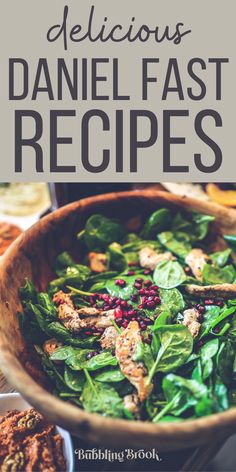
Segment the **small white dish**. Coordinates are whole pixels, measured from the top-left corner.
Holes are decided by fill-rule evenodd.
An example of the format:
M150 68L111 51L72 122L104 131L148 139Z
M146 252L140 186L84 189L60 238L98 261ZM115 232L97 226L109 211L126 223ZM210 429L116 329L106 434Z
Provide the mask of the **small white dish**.
M8 411L13 410L17 410L22 411L33 407L23 399L19 393L9 393L7 394L0 394L0 416L2 416ZM63 450L64 456L66 460L67 466L67 472L74 472L74 454L72 442L70 434L65 430L57 426L56 425L56 429L63 439Z

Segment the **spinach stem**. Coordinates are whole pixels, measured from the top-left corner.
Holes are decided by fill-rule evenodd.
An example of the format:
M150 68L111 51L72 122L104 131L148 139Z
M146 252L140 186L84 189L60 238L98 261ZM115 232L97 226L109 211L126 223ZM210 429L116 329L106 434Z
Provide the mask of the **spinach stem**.
M154 417L152 421L155 423L159 421L163 416L171 410L174 405L176 401L180 397L180 393L177 393L167 405Z
M83 369L83 370L87 380L92 390L97 397L99 396L97 391L95 387L92 379L86 368Z
M70 286L66 286L66 288L67 288L75 293L76 293L83 296L93 296L94 294L95 293L86 292Z
M119 334L123 333L122 332L120 328L118 326L114 320L110 320L112 321L112 323L116 329Z

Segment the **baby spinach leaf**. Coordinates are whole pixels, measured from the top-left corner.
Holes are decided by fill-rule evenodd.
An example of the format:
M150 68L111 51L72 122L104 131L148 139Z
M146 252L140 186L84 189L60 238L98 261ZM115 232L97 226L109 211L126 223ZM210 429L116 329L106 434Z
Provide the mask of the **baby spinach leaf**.
M106 250L109 244L115 241L120 242L125 235L126 231L122 224L118 222L99 214L93 214L87 221L85 227L85 232L83 237L88 249L94 251L101 251Z
M156 372L170 372L175 370L186 362L192 352L193 346L193 339L189 331L186 326L180 325L168 325L166 326L159 326L155 333L159 339L160 345L156 358L155 362L150 370L148 379L149 383Z
M125 287L121 287L118 285L116 285L116 282L117 278L115 279L108 280L106 283L106 289L110 295L114 297L115 296L123 299L124 300L129 300L131 295L135 293L137 293L137 289L134 287L134 283L137 277L137 275L131 276L123 276L122 274L122 278L126 283Z
M21 302L29 302L34 303L36 301L36 297L37 293L33 283L27 279L26 278L24 286L22 286L19 290L19 291Z
M183 216L179 213L175 216L172 227L172 231L183 231L189 234L192 242L195 242L204 239L207 235L209 227L210 222L214 221L214 217L207 215L200 214L196 212L192 212L191 214L188 214L188 219L183 218Z
M235 313L236 309L236 307L232 307L227 309L220 310L220 308L218 312L217 308L219 307L214 307L214 309L208 310L208 316L206 320L202 324L202 333L200 337L201 340L204 337L220 323L231 315ZM210 317L209 315L210 312ZM205 317L206 319L206 314Z
M40 308L41 313L45 314L46 317L48 317L48 319L51 317L55 319L57 318L57 311L55 306L52 300L48 294L46 293L41 293L37 294L37 303L39 310Z
M171 312L167 310L162 312L161 312L157 318L156 318L154 323L151 327L151 331L155 332L156 331L158 330L160 326L167 325L168 325L171 323L172 317Z
M172 217L170 210L162 208L154 212L149 218L145 224L140 234L140 236L144 239L150 239L155 238L158 233L163 230L167 229L171 221L171 217Z
M147 344L143 342L139 342L137 346L135 354L133 356L133 360L136 362L142 361L149 371L152 368L154 361L152 352L151 347Z
M105 284L107 280L113 279L117 274L117 271L107 271L105 272L90 276L85 282L84 285L84 289L87 290L91 289L91 287L98 283L102 283Z
M119 272L122 272L126 270L128 266L126 257L125 256L122 251L120 244L119 244L115 242L108 246L108 250L109 266L113 268Z
M104 351L102 353L92 357L91 359L87 361L86 365L86 369L90 371L94 371L102 368L108 366L116 366L118 363L116 357L112 355L109 351Z
M64 374L64 379L67 386L72 390L76 392L82 392L83 387L85 382L85 377L83 372L76 372L72 370L69 368L65 367Z
M90 351L91 350L85 349L77 349L70 346L64 346L62 347L57 349L50 357L50 359L54 361L57 360L63 360L66 364L69 367L73 370L82 370L86 365L87 361L87 357Z
M235 276L236 273L234 268L233 265L228 265L222 268L216 267L212 265L206 264L205 263L202 274L203 278L203 282L207 285L215 284L232 283L234 282Z
M216 252L211 254L210 257L214 263L216 265L219 267L224 267L227 263L232 252L232 250L228 248L227 250Z
M155 283L161 288L167 289L171 289L176 287L182 284L186 280L186 276L184 271L181 265L177 261L169 260L164 260L157 265L153 275L153 279Z
M168 232L163 232L158 235L158 239L163 246L171 252L175 254L179 257L183 259L185 259L186 255L190 252L192 248L189 235L185 233L180 231L176 232L166 231Z
M60 271L63 269L65 269L69 266L70 266L74 265L74 261L71 257L69 253L65 251L65 252L62 253L58 255L55 261L55 265L54 265L57 275L60 275Z
M119 417L123 417L123 401L119 396L116 390L109 384L104 383L95 381L93 383L95 390L91 389L91 384L87 381L84 386L81 398L81 400L85 409L86 410L93 413L98 413L104 416Z
M76 347L87 348L91 348L95 346L98 340L99 339L95 336L78 337L74 336L59 322L53 322L47 325L47 334L51 336L52 337L56 337L58 340Z
M200 359L198 362L198 365L200 362L201 367L199 366L201 373L201 380L205 380L212 374L214 366L213 364L213 360L212 360L216 355L218 351L219 347L219 341L217 338L209 341L201 347L199 351Z
M114 370L108 369L102 372L95 375L94 379L99 382L112 383L120 382L124 380L125 378L125 377L120 370L121 369L112 369Z
M164 289L160 289L159 292L161 300L161 306L160 308L165 311L168 310L174 315L183 310L185 305L183 297L181 293L178 289L174 288L175 289L170 289L168 290Z
M207 387L204 385L194 380L190 380L173 374L168 374L163 380L162 385L165 396L168 403L157 415L153 420L155 422L159 421L161 418L165 417L167 413L175 416L179 416L185 411L197 405L200 400L207 398Z
M124 245L122 246L122 250L124 253L128 253L133 252L137 253L144 247L149 247L157 251L163 250L162 249L162 247L159 241L155 240L139 240Z
M221 345L219 351L217 355L217 371L222 382L227 385L231 383L233 379L234 371L234 366L235 358L236 356L234 347L230 340L225 340Z

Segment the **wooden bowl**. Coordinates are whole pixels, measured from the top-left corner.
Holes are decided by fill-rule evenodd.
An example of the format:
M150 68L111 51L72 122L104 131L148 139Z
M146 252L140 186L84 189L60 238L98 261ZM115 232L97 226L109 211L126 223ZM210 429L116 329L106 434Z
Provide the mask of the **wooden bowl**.
M47 283L53 275L52 266L56 255L65 250L70 250L75 247L76 233L83 228L86 220L91 214L100 212L108 216L119 217L124 221L140 214L144 219L153 211L159 207L168 207L176 210L181 209L194 210L215 216L214 240L222 229L227 233L236 232L236 210L226 209L216 204L175 196L165 192L147 191L146 190L103 195L86 199L66 206L45 217L17 239L3 256L0 266L0 292L1 296L0 307L0 366L9 383L23 395L25 399L43 414L52 422L67 429L72 433L105 446L124 447L156 447L160 451L172 450L202 445L212 440L215 441L236 431L236 409L202 418L174 424L156 424L107 418L94 414L90 414L71 404L62 401L55 397L39 384L27 370L30 361L24 341L20 333L17 315L20 306L18 290L24 283L26 277L33 280L38 289L44 289Z

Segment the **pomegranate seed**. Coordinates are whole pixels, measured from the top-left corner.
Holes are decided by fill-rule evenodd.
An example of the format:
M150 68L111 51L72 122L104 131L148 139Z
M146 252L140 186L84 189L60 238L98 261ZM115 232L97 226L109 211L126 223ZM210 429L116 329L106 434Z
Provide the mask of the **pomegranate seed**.
M116 318L116 323L119 328L121 326L123 322L122 318Z
M148 338L146 340L145 338L145 343L150 345L152 342L152 340Z
M110 310L110 305L108 304L104 304L103 307L104 311L106 311Z
M123 300L122 299L120 305L124 308L128 307L127 306L127 301Z
M153 301L148 301L147 303L147 307L151 309L155 308L155 302Z
M123 320L122 326L123 328L127 328L127 327L129 323L126 319L124 322Z
M136 314L136 310L133 310L133 309L129 311L128 314L130 316L135 316Z
M153 290L157 290L160 288L156 285L152 285L151 288Z
M149 290L145 290L145 295L148 296L150 295L150 291Z
M140 289L139 291L139 295L144 295L145 294L145 290L144 289Z
M154 297L154 301L156 304L160 304L161 303L161 299L158 297Z
M131 267L137 266L140 264L138 262L134 262L134 260L132 263L132 261L128 263L128 266Z
M117 279L115 283L115 285L117 285L121 287L125 287L126 285L126 284L125 280L121 279Z
M131 295L130 299L132 302L136 302L137 300L137 295Z
M148 287L148 286L152 285L152 282L148 279L144 281L144 285Z
M115 318L122 318L123 314L123 313L120 307L119 307L115 309Z
M145 269L147 270L144 270L143 274L144 272L144 275L150 275L151 274L151 270L149 269Z
M140 327L141 331L145 331L147 328L146 324L142 321L140 323Z
M138 289L139 291L142 287L142 285L140 283L136 282L134 283L134 287Z
M223 300L217 300L216 305L220 307L222 307L224 304Z
M142 319L139 315L136 319L137 321L141 321Z
M199 305L196 305L197 310L202 314L206 313L205 312L205 307L203 305L197 304Z
M92 331L85 331L85 335L89 336L92 335Z
M134 282L141 283L142 285L143 281L143 278L138 278L134 280L136 281Z
M128 271L126 275L128 276L132 276L135 275L135 271L129 270L131 271Z
M132 321L136 321L136 318L134 317L131 318Z
M214 301L210 299L206 299L208 300L205 300L205 304L208 305L213 305L214 303Z

